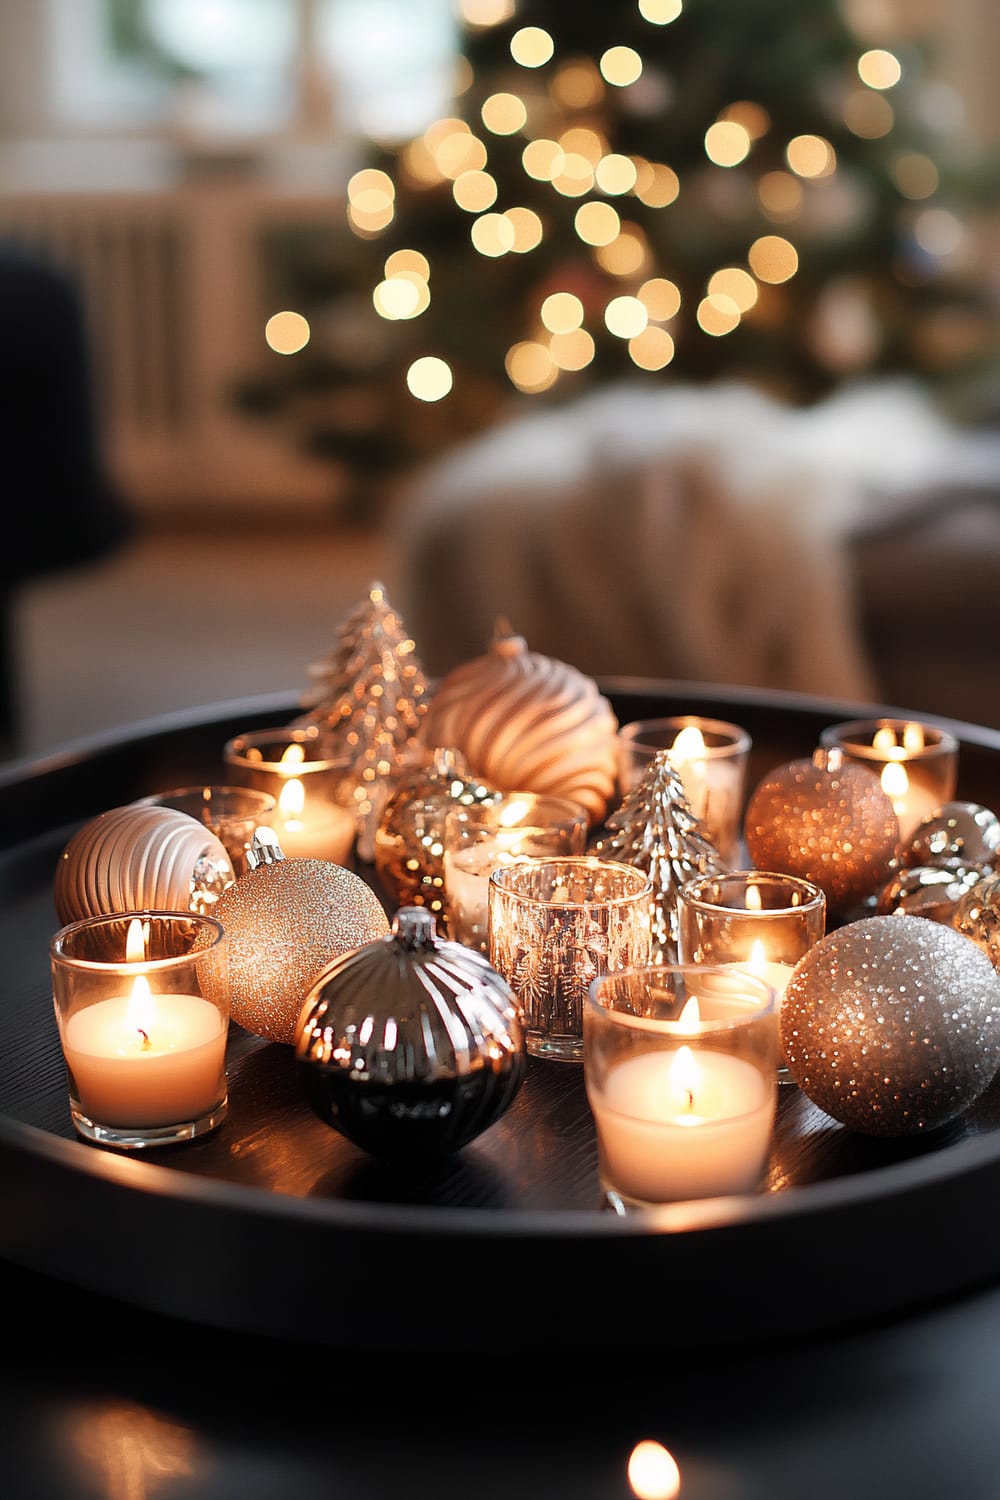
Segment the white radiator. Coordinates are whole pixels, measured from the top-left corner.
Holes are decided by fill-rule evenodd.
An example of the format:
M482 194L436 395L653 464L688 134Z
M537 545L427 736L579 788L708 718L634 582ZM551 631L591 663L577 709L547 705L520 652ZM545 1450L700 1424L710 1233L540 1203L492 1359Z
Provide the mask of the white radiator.
M235 388L268 357L262 331L269 312L259 278L259 235L264 226L286 217L318 217L339 211L331 202L287 200L250 189L216 190L208 187L147 194L27 193L0 196L0 235L44 252L76 276L86 307L99 409L110 459L139 509L150 510L261 507L328 509L337 505L337 477L329 466L304 458L285 434L242 416L235 406Z

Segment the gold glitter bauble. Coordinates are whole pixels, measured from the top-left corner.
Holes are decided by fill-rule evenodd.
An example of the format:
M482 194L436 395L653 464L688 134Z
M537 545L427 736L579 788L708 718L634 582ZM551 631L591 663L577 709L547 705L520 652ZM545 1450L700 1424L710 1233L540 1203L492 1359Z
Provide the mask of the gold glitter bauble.
M374 838L374 865L387 895L398 906L424 906L444 922L448 918L448 906L444 880L443 839L446 814L453 806L468 806L494 801L502 794L470 775L463 756L451 748L436 748L428 762L404 775L387 803Z
M798 961L782 1000L779 1022L782 1047L794 1082L825 1112L857 1133L900 1138L930 1131L957 1118L984 1092L1000 1067L1000 976L982 950L948 926L906 914L864 918L826 935Z
M389 932L389 921L379 900L359 875L336 864L309 858L281 858L246 871L221 896L212 914L221 922L228 938L228 980L231 1018L250 1032L271 1041L293 1044L295 1027L306 996L318 973L332 960ZM207 990L227 982L226 970L213 970Z
M900 832L897 815L875 772L843 757L839 749L817 749L811 758L796 759L776 768L759 783L748 800L744 821L744 841L754 867L805 878L823 889L831 916L843 915L863 903L884 885L891 872Z
M996 968L1000 969L1000 874L993 873L980 879L965 892L954 909L952 924L957 932L971 939L983 949Z

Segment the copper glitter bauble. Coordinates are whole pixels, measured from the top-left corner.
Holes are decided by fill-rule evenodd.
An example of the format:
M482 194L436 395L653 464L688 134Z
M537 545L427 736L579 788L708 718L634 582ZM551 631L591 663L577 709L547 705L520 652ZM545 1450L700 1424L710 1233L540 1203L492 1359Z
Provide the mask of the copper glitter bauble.
M855 1132L874 1136L903 1137L930 1131L957 1118L984 1092L1000 1067L1000 977L983 950L946 925L906 914L868 917L829 933L799 960L783 997L779 1019L781 1042L792 1078L817 1106Z
M899 836L899 823L891 801L873 770L844 758L839 749L817 749L811 758L797 759L776 768L759 783L748 800L744 821L744 841L754 867L805 878L820 887L826 896L830 915L843 915L872 897L890 877Z
M317 974L333 959L388 932L390 924L380 901L361 877L344 867L312 858L283 858L278 850L269 852L255 839L248 856L250 867L222 896L212 913L222 924L228 939L228 978L231 1018L247 1030L270 1041L292 1044L304 999ZM212 986L226 984L226 972L211 970Z
M1000 818L991 810L977 803L952 801L944 804L921 821L908 842L900 851L901 863L908 866L943 866L957 869L978 870L984 874L995 868L1000 850Z
M302 1011L295 1050L306 1094L319 1117L363 1149L379 1156L411 1160L455 1151L483 1132L509 1107L525 1076L527 1056L518 1007L512 989L481 953L437 935L433 915L423 908L405 907L397 914L390 934L332 962L314 983Z
M177 809L133 804L112 809L85 823L71 838L62 852L54 876L53 896L58 919L64 925L84 918L148 909L211 913L220 895L236 879L230 856L218 837L199 820Z
M937 866L921 866L907 866L898 871L882 889L875 902L875 912L880 915L909 914L952 924L957 902L980 877L978 872Z
M994 873L981 878L964 893L954 910L952 924L957 932L969 938L982 948L996 968L1000 969L1000 874Z
M452 748L436 748L427 762L404 775L387 803L374 837L374 865L388 898L398 906L425 906L437 917L447 920L448 908L444 879L444 851L442 842L446 815L451 807L488 803L502 794L470 774L463 756Z

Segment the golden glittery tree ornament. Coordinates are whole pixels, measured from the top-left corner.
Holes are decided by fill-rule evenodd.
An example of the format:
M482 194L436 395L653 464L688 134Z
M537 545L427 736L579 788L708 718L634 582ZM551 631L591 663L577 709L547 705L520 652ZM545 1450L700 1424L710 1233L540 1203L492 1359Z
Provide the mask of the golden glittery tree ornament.
M358 825L358 855L369 862L373 857L375 832L387 801L401 773L419 757L419 730L429 702L429 688L413 642L399 613L393 608L380 581L371 583L363 600L338 625L336 648L307 670L314 687L304 702L306 711L293 722L294 727L315 727L320 731L325 751L333 757L347 757L355 780L354 804Z
M631 789L619 807L605 822L606 832L591 843L590 853L634 866L649 875L653 886L652 911L652 962L676 963L678 931L677 901L681 885L698 876L722 873L727 867L719 852L703 832L703 825L691 809L680 777L665 748L654 757L642 778Z

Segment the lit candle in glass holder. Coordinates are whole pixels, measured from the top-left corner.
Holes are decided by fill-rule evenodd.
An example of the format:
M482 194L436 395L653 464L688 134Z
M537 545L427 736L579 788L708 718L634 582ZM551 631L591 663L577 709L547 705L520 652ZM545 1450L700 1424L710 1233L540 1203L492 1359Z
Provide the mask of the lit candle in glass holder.
M703 825L705 835L728 865L737 860L751 738L739 725L693 715L631 721L619 729L620 775L623 791L627 792L640 780L657 754L664 750L679 775L691 810Z
M616 1208L647 1207L667 1202L757 1191L765 1175L776 1111L776 1038L771 987L742 969L678 964L654 966L607 974L592 981L584 1014L584 1069L587 1098L596 1126L601 1187Z
M811 881L781 873L756 870L739 870L692 879L683 885L678 894L678 956L682 962L694 965L738 965L768 983L775 993L774 1022L777 1034L781 1000L798 960L826 933L826 899L823 891ZM779 1080L789 1080L785 1062L779 1051Z
M825 748L839 747L846 758L867 766L879 775L883 789L891 800L899 822L901 843L907 843L923 820L953 798L957 784L958 740L947 731L913 720L889 718L855 720L828 726L820 734L820 745Z
M223 961L225 932L217 920L195 913L146 912L95 916L62 928L50 941L54 1003L68 1078L71 1122L83 1139L127 1149L171 1144L201 1136L221 1123L228 1109L225 1060L229 1002L204 983L207 970Z
M270 793L276 800L273 829L285 857L315 858L342 865L349 862L356 838L356 819L347 802L353 788L349 758L329 758L323 753L317 735L309 731L273 729L243 733L227 742L223 756L233 775L242 783Z

